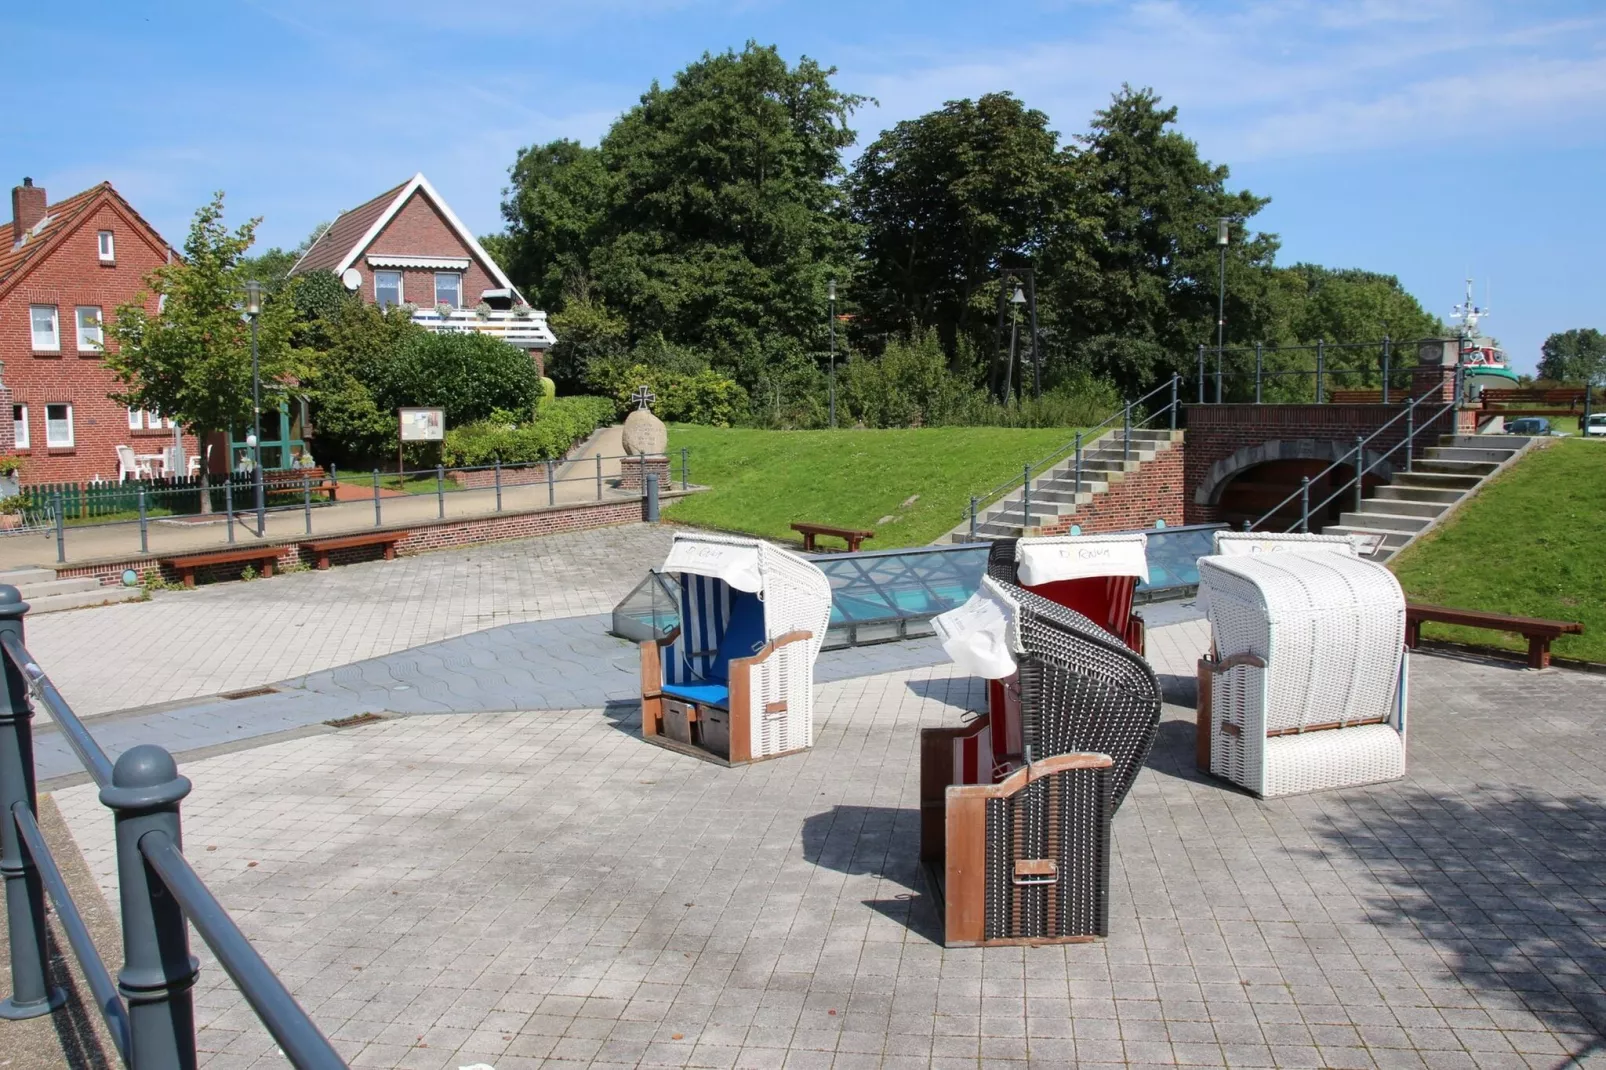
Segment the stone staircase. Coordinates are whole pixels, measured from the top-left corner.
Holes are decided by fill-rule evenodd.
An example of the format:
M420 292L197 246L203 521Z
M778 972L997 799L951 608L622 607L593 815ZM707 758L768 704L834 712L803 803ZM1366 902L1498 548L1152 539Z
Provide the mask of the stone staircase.
M1372 537L1379 541L1371 559L1384 562L1422 533L1437 523L1445 514L1528 449L1536 439L1503 435L1442 436L1438 446L1429 447L1413 463L1411 472L1398 472L1390 483L1376 488L1372 497L1363 499L1358 512L1342 512L1339 524L1325 527L1322 533Z
M1082 476L1080 493L1075 482L1075 456L1068 457L1032 481L1030 491L1031 527L1048 527L1063 518L1075 516L1078 507L1092 501L1183 439L1184 431L1132 429L1130 455L1125 448L1124 430L1117 428L1084 445L1082 453ZM1023 534L1024 517L1022 489L1018 486L1002 499L983 509L978 515L977 534L986 539L1017 537ZM949 532L946 542L961 543L971 541L968 519Z
M17 587L30 607L30 615L48 612L138 600L145 595L140 587L104 586L95 577L58 579L54 570L47 568L24 568L0 572L0 583Z

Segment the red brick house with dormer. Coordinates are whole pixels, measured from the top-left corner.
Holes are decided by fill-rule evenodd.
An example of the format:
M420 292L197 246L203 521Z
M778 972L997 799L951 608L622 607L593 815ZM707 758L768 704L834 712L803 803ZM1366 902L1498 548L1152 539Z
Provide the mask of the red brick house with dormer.
M176 431L157 414L132 411L109 398L121 386L102 362L116 308L146 291L145 276L178 255L108 182L50 205L44 188L26 179L11 191L12 219L0 229L0 384L0 453L14 452L22 461L22 483L119 479L118 446L126 446L158 475L164 450L173 445ZM195 455L194 437L183 436L184 452ZM149 298L150 312L156 312L156 298Z

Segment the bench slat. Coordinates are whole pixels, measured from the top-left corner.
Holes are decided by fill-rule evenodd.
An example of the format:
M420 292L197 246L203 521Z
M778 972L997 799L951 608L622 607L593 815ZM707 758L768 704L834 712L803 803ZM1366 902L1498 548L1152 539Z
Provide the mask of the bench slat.
M278 559L278 547L259 547L242 550L212 552L160 558L161 562L180 568L272 558Z
M410 532L392 532L314 540L300 540L298 545L317 551L399 542L409 536Z

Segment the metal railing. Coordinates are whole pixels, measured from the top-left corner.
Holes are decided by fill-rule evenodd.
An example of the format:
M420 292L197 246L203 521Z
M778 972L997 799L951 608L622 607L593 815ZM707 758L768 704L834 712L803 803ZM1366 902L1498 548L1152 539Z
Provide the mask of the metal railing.
M289 1061L297 1070L333 1070L347 1065L232 920L182 854L179 803L192 789L168 751L156 745L134 746L112 763L25 646L23 621L28 609L17 588L0 584L0 664L6 685L0 704L0 871L5 881L12 994L0 1004L0 1018L22 1019L47 1015L63 1005L66 993L49 985L45 896L49 897L119 1056L128 1070L193 1070L197 1064L192 991L200 963L190 955L188 925L199 932ZM32 701L43 705L95 783L114 820L124 961L114 985L38 825L32 745Z
M1300 518L1287 531L1309 532L1311 515L1319 514L1343 494L1353 491L1356 512L1360 512L1363 498L1365 476L1404 447L1404 471L1411 472L1415 442L1420 436L1442 434L1435 427L1446 414L1453 415L1460 405L1457 400L1447 401L1425 418L1418 417L1419 407L1439 395L1424 394L1409 400L1398 413L1366 436L1356 436L1354 447L1314 476L1302 477L1301 486L1278 503L1256 521L1244 520L1244 531L1263 530L1269 521L1297 498L1300 502ZM1310 501L1310 486L1344 465L1352 468L1353 476L1313 507ZM1400 440L1383 452L1367 460L1366 447L1386 431L1403 420L1406 424Z
M1074 493L1081 494L1083 482L1084 447L1096 441L1105 430L1114 428L1118 421L1122 431L1122 463L1130 462L1132 433L1164 417L1169 417L1169 431L1177 431L1181 377L1175 374L1169 379L1134 401L1129 401L1097 425L1077 431L1072 439L1037 461L1024 464L1021 481L1009 480L980 495L970 497L967 513L972 538L977 537L979 511L1019 486L1022 492L1023 528L1031 526L1031 480L1042 475L1067 457L1073 458ZM1153 400L1167 392L1170 398L1160 407L1151 411L1148 407Z
M1196 351L1195 403L1298 403L1302 401L1324 404L1332 403L1331 392L1342 389L1377 389L1379 403L1388 404L1410 395L1410 377L1417 365L1398 362L1393 340L1386 336L1378 342L1334 343L1320 340L1310 345L1270 346L1263 344L1217 348L1199 344ZM1376 352L1375 363L1333 363L1334 356L1347 359L1352 353ZM1267 389L1280 396L1267 400Z

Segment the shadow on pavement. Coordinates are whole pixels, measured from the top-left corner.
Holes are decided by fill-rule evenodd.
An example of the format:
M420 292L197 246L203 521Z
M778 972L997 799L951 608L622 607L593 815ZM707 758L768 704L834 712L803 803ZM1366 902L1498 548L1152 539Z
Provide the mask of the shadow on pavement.
M805 861L851 877L870 877L900 885L907 890L888 897L861 900L862 904L934 942L941 943L942 932L935 899L927 885L924 871L919 862L919 813L914 809L839 804L803 820L802 842Z

